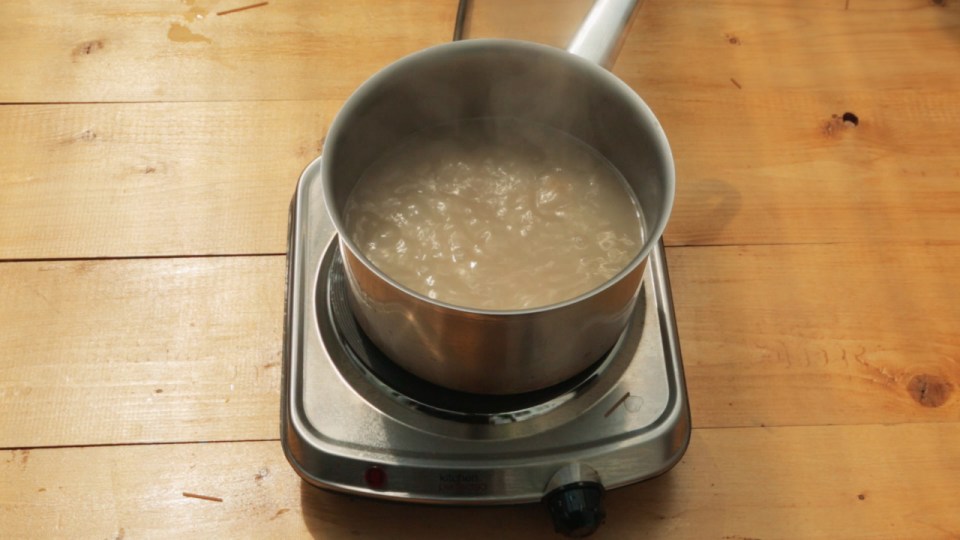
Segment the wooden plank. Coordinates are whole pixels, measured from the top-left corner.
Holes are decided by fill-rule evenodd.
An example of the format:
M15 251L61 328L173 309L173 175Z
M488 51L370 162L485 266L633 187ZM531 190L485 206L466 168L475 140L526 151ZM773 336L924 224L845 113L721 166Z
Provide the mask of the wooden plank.
M171 259L0 264L0 423L0 446L82 444L263 438L278 436L279 392L285 261L282 257Z
M677 197L666 237L670 245L866 242L878 243L957 243L960 239L960 218L954 210L960 202L960 158L951 150L957 140L955 127L960 121L960 105L947 93L849 93L835 96L824 95L766 93L761 95L740 93L735 89L706 98L657 96L647 100L659 116L672 144L677 168ZM857 115L858 125L841 120L846 111Z
M232 0L185 0L181 2L127 1L120 7L111 2L77 0L65 3L4 3L0 8L0 49L6 52L0 68L0 102L155 101L302 99L343 99L375 71L403 55L451 39L456 2L395 1L387 3L370 0L343 2L300 0L273 1L256 9L221 15L216 13L256 3Z
M957 247L822 245L786 245L675 249L668 252L679 328L695 426L744 426L957 421L960 417L960 333L960 291L954 285L960 277L960 251Z
M955 30L960 29L960 4L912 0L794 2L785 0L673 1L647 0L642 6L614 70L646 100L658 116L673 146L678 176L677 202L666 240L672 245L838 242L958 242L960 219L956 213L960 161L955 156L960 109L952 89L960 86L960 71L942 69L942 61L960 62ZM518 37L564 47L591 3L585 0L555 4L546 0L522 3L493 0L477 4L471 14L470 37ZM844 113L854 113L859 125L842 122Z
M540 505L494 508L451 508L395 504L325 492L303 485L283 457L278 441L265 442L17 450L0 452L0 521L7 537L59 536L108 538L170 536L196 538L220 537L419 538L555 538L544 509ZM607 492L608 520L596 538L952 538L960 534L960 518L953 501L960 470L954 451L960 444L960 425L955 423L890 426L851 426L696 430L684 460L665 475L648 482ZM222 502L185 497L184 492L220 498Z
M335 101L296 102L22 106L0 107L0 145L7 151L0 163L0 259L284 252L289 205L301 170L321 152L327 128L340 104Z
M275 257L15 263L0 264L0 440L0 447L12 447L273 438L277 432L285 260ZM955 332L960 325L960 248L951 245L935 249L910 246L809 245L670 249L669 253L678 321L695 427L928 422L950 422L960 420L960 336Z
M509 0L485 0L470 3L465 32L466 38L497 38L520 39L542 43L561 48L566 47L593 4L594 0L530 0L520 3ZM750 19L759 11L789 12L793 11L818 17L844 8L845 0L811 0L800 4L787 0L680 0L669 2L662 0L640 0L640 6L630 32L638 35L638 41L631 40L623 55L631 55L638 42L650 40L654 36L666 40L670 32L678 32L678 26L700 24L705 17L708 21L716 11L722 11L731 19ZM680 35L673 38L684 38L686 43L706 37L702 33L697 35ZM666 7L668 21L651 21L647 19L662 17ZM669 22L672 27L664 27L663 22Z
M820 33L841 58L859 58L867 70L893 69L902 63L921 67L934 50L954 54L930 25L950 23L959 10L908 2L859 5L850 16L833 1L797 5L772 0L768 2L674 3L683 16L664 20L665 4L649 0L641 10L633 43L628 43L617 71L639 90L658 114L673 145L678 171L678 199L666 240L672 245L835 242L957 242L960 162L954 150L960 110L952 91L960 80L935 80L899 91L897 85L836 84L811 70L813 88L795 85L788 93L774 87L774 80L754 84L770 63L766 48L747 39L741 44L720 43L744 56L750 79L732 71L721 78L722 85L688 84L683 90L641 79L650 69L630 65L636 58L658 58L663 55L643 50L664 26L693 40L707 39L718 21L770 13L777 47L790 59L791 30ZM0 144L9 151L0 166L0 259L283 252L287 205L298 171L321 150L327 125L347 92L333 92L337 99L314 102L208 103L3 107L0 111ZM516 36L554 41L582 16L585 2L572 1L551 9L541 2L509 8L495 3L475 3L470 35L512 35L515 29L530 32ZM704 62L670 62L673 70L693 65L728 66L729 62L711 61L704 50ZM258 18L274 8L285 18L286 8L271 5L234 15ZM913 54L918 62L892 62L882 55L890 54ZM858 115L858 127L837 118L847 111ZM905 38L931 46L891 47ZM940 77L960 77L960 71L937 69ZM546 23L526 25L540 11ZM47 20L36 13L20 21ZM824 16L827 25L806 24L818 18ZM28 9L12 3L0 9Z
M960 60L955 34L960 28L960 7L952 2L933 2L929 0L822 0L799 2L788 0L644 0L618 58L614 71L643 95L695 94L703 97L711 92L746 91L791 91L841 93L853 91L908 90L957 87L960 72L941 69L945 61L954 65ZM468 37L500 37L530 40L565 48L591 5L590 0L533 0L521 3L504 0L487 0L473 4L467 28ZM738 89L731 81L731 76L742 85Z
M942 62L960 63L956 35L960 28L960 7L956 3L925 0L829 0L797 3L786 0L726 0L717 2L649 0L644 5L614 70L643 95L652 92L701 92L739 90L731 84L730 77L736 78L744 91L765 90L841 93L852 91L879 91L955 88L960 80L960 72L942 69Z
M115 104L0 107L0 145L8 151L0 164L0 259L131 256L185 254L273 253L284 252L288 205L301 169L321 152L327 127L341 104L335 100L248 103ZM960 107L952 94L931 92L853 93L841 97L740 93L735 90L705 98L681 96L650 98L672 142L678 173L677 199L666 239L672 245L838 242L960 242L960 157L954 152ZM858 127L832 117L848 111L858 114Z
M204 0L158 8L146 3L134 3L119 11L107 5L77 3L63 7L5 5L0 36L15 36L14 27L34 30L4 47L15 52L3 66L0 101L19 101L255 99L285 99L342 98L373 71L405 53L449 39L455 2L325 4L318 10L301 2L276 2L258 9L222 16L214 15L227 4ZM888 0L877 2L826 0L799 5L782 1L663 2L647 0L618 69L633 83L654 82L665 90L727 87L732 64L749 87L821 89L824 79L834 88L912 88L956 82L957 75L939 67L959 57L951 36L960 21L960 11L949 2L939 5L922 0ZM585 11L587 2L578 0L560 4L538 2L528 6L507 2L482 2L471 13L468 35L520 37L559 45L567 41ZM40 74L30 70L35 61L52 67ZM304 70L304 60L316 63Z
M373 72L403 54L450 39L457 2L356 2L315 4L304 0L274 2L260 8L218 17L215 13L245 3L222 0L194 0L158 6L145 0L124 4L123 10L101 2L27 5L8 3L0 9L0 46L11 53L0 68L0 101L171 101L225 99L342 99ZM729 78L734 77L748 90L837 90L953 88L960 75L941 66L956 64L960 57L954 36L960 24L960 8L951 2L936 3L925 0L821 0L799 4L785 0L730 0L700 1L646 0L616 70L642 93L708 92L733 88ZM468 24L468 37L520 37L562 46L569 38L587 9L587 0L523 3L487 0L475 3Z

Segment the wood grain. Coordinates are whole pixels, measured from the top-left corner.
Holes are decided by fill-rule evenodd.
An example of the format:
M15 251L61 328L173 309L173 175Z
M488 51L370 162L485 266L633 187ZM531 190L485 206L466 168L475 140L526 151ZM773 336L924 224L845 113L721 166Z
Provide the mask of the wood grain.
M846 11L835 1L806 3L800 8L790 2L661 2L647 0L616 68L655 109L672 143L678 171L677 201L666 239L672 245L856 242L957 243L960 226L960 157L955 153L960 107L951 89L960 84L959 71L940 69L960 48L951 45L950 25L960 10L910 1L858 4ZM331 100L230 103L47 105L0 108L0 145L8 151L0 166L0 259L262 253L283 252L287 204L299 171L322 150L326 128L348 92L316 92L308 97L334 95ZM583 16L584 1L556 4L474 3L469 35L522 37L552 43ZM804 41L814 41L827 58L863 58L862 68L876 74L925 66L928 58L937 58L936 76L907 88L892 80L838 82L830 68L799 63L811 49ZM649 78L651 71L636 62L665 62L660 75L705 66L712 71L731 66L734 59L746 69L712 73L718 84L685 80L683 89ZM811 86L777 84L780 65L808 74ZM287 17L287 8L272 5L224 17ZM753 25L733 43L720 37L725 19ZM662 32L672 32L682 45L649 51ZM702 52L702 62L668 57L692 49ZM773 39L782 60L770 59L763 39ZM857 115L858 126L841 121L847 111ZM388 16L403 16L405 4L393 7ZM901 62L899 55L911 53L918 62Z
M953 88L960 80L958 71L942 68L960 62L960 49L957 45L960 28L960 4L927 0L826 0L799 3L788 0L732 0L705 2L694 0L646 0L628 38L614 71L645 96L649 93L739 91L728 80L733 77L742 84L742 92L777 90L807 92L836 96L852 91L912 91L927 88Z
M0 447L264 438L278 437L279 391L284 284L283 257L247 258L177 259L0 264L0 432Z
M799 3L789 0L644 0L613 70L644 96L682 94L704 97L714 92L795 91L838 96L848 92L954 88L960 79L957 71L942 68L960 62L960 48L956 47L960 28L960 7L956 3L925 0L816 0ZM467 37L498 37L530 40L565 48L592 3L588 0L533 0L521 3L508 0L486 0L473 4L467 28ZM743 86L739 89L729 81L732 76Z
M268 253L284 252L289 201L302 168L321 152L327 128L341 103L334 100L248 103L46 105L0 108L0 145L8 151L0 166L0 259ZM650 99L671 139L678 173L677 198L666 238L669 245L689 245L850 242L955 243L960 241L960 156L956 152L956 125L960 125L960 103L947 93L857 93L831 99L797 95L730 93L701 98L683 95ZM859 115L858 127L835 118L849 109Z
M282 345L284 259L280 256L116 261L50 262L0 264L0 381L0 447L17 447L274 438L278 432L279 363ZM960 421L960 292L953 286L960 278L960 249L952 246L935 250L904 246L875 248L852 245L808 245L670 249L669 254L678 320L694 423L698 427L762 426L926 422Z
M284 253L289 205L301 170L322 151L327 128L340 104L334 101L177 104L172 103L71 105L0 107L0 124L11 128L0 131L0 145L6 152L0 163L0 259L266 253Z
M539 504L500 508L448 508L386 503L325 492L302 484L282 455L279 442L268 442L48 449L0 452L0 522L7 536L130 538L165 536L197 538L219 537L412 538L555 538L544 510ZM960 479L960 464L945 457L944 449L960 446L960 424L893 425L695 430L686 458L667 474L649 482L612 491L606 497L608 520L594 538L870 538L951 538L960 534L960 517L953 503L954 487ZM183 497L183 491L224 499L220 502Z
M645 99L662 123L674 150L678 180L677 202L666 237L670 245L856 242L959 242L960 162L952 150L960 141L954 126L960 124L960 107L952 89L960 86L960 71L943 69L944 63L960 64L960 4L919 0L882 0L877 2L830 0L798 3L785 0L703 1L645 0L613 70ZM471 37L513 37L564 46L591 2L515 2L493 0L475 5L468 30ZM855 114L859 125L842 122L847 112Z
M960 277L960 251L957 247L820 245L795 245L673 249L669 253L678 323L695 425L716 427L727 426L791 425L957 421L960 415L960 333L960 291L954 285Z
M178 2L134 0L116 3L77 1L62 3L4 3L0 8L0 49L6 52L0 68L0 102L175 101L299 99L343 99L372 73L403 55L450 39L457 3L403 0L386 3L370 0L344 2L300 0L274 1L260 8L218 16L219 12L255 3L235 0L185 0Z
M109 101L245 99L342 99L375 70L408 52L451 39L456 2L350 2L344 3L274 2L265 7L220 17L213 13L243 4L206 0L158 5L144 1L125 3L122 9L99 3L6 5L0 13L0 45L12 53L0 69L0 101ZM935 3L927 0L852 0L821 0L799 4L783 0L692 1L646 0L616 71L641 90L654 86L664 92L728 89L733 75L749 89L833 90L876 88L907 90L956 84L958 74L941 67L956 64L960 54L955 45L960 11L952 2ZM583 0L560 3L483 2L471 12L467 36L524 38L560 45L567 41L587 8ZM36 62L47 67L41 71L32 69Z
M0 537L556 538L541 507L451 508L399 505L327 493L302 485L283 457L277 437L287 206L301 169L322 150L327 127L346 97L376 70L407 53L450 39L457 2L424 0L329 2L279 0L232 13L255 2L219 0L0 3L0 361ZM960 443L960 253L960 101L960 2L944 0L646 0L614 69L655 110L671 141L678 172L677 201L666 238L694 425L693 441L682 463L661 478L608 493L609 519L596 538L958 538L960 526L954 500L960 472L955 450ZM591 0L472 1L467 36L522 38L563 47Z
M678 179L677 197L667 236L669 243L687 245L799 243L960 243L960 218L955 211L960 203L960 161L950 149L957 140L953 126L960 123L960 107L950 95L917 92L849 93L835 96L774 93L748 96L735 90L705 99L651 98L674 148ZM841 120L846 111L857 115L858 125Z

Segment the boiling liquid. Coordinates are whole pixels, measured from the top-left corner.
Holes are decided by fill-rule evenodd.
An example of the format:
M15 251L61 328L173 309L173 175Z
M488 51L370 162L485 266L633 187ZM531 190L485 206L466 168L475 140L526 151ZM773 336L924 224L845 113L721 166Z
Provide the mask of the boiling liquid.
M553 128L515 120L486 119L433 128L415 134L373 164L359 181L345 206L346 228L361 252L380 270L401 284L432 299L463 307L497 310L533 308L558 303L594 289L622 270L638 253L643 241L638 203L619 172L589 146Z

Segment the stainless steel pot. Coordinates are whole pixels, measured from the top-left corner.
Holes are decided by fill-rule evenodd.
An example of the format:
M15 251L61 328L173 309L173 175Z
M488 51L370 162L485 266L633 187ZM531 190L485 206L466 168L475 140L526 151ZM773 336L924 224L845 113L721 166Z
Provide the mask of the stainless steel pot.
M568 379L590 366L615 344L634 309L647 256L664 231L674 196L674 166L667 140L657 119L637 94L603 67L609 64L636 9L636 0L600 0L592 9L567 51L529 42L498 39L467 40L436 46L407 56L376 73L349 98L331 126L326 140L322 170L324 194L328 211L337 230L348 277L349 298L355 317L370 339L397 364L421 378L451 389L484 394L513 394L545 388ZM566 131L599 151L624 175L641 204L645 242L639 254L626 268L601 287L562 303L529 310L489 311L459 307L432 300L401 285L372 265L346 233L343 210L351 190L369 165L408 136L424 128L479 117L512 117L541 123Z

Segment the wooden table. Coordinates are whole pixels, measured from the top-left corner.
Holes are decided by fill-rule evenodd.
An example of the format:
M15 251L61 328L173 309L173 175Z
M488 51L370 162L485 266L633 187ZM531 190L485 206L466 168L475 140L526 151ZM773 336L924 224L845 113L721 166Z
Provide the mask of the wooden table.
M447 508L399 505L333 494L304 486L285 460L277 442L287 208L300 170L321 151L329 122L350 92L377 69L404 54L450 39L456 11L455 0L349 1L276 0L243 11L244 0L77 1L0 3L0 496L0 537L92 537L553 538L545 513L539 507ZM666 238L694 425L686 458L665 477L608 493L609 521L596 538L957 538L960 533L960 129L960 0L647 0L614 69L656 110L674 147L679 193ZM588 0L547 1L474 0L467 36L507 36L563 45L585 12Z

